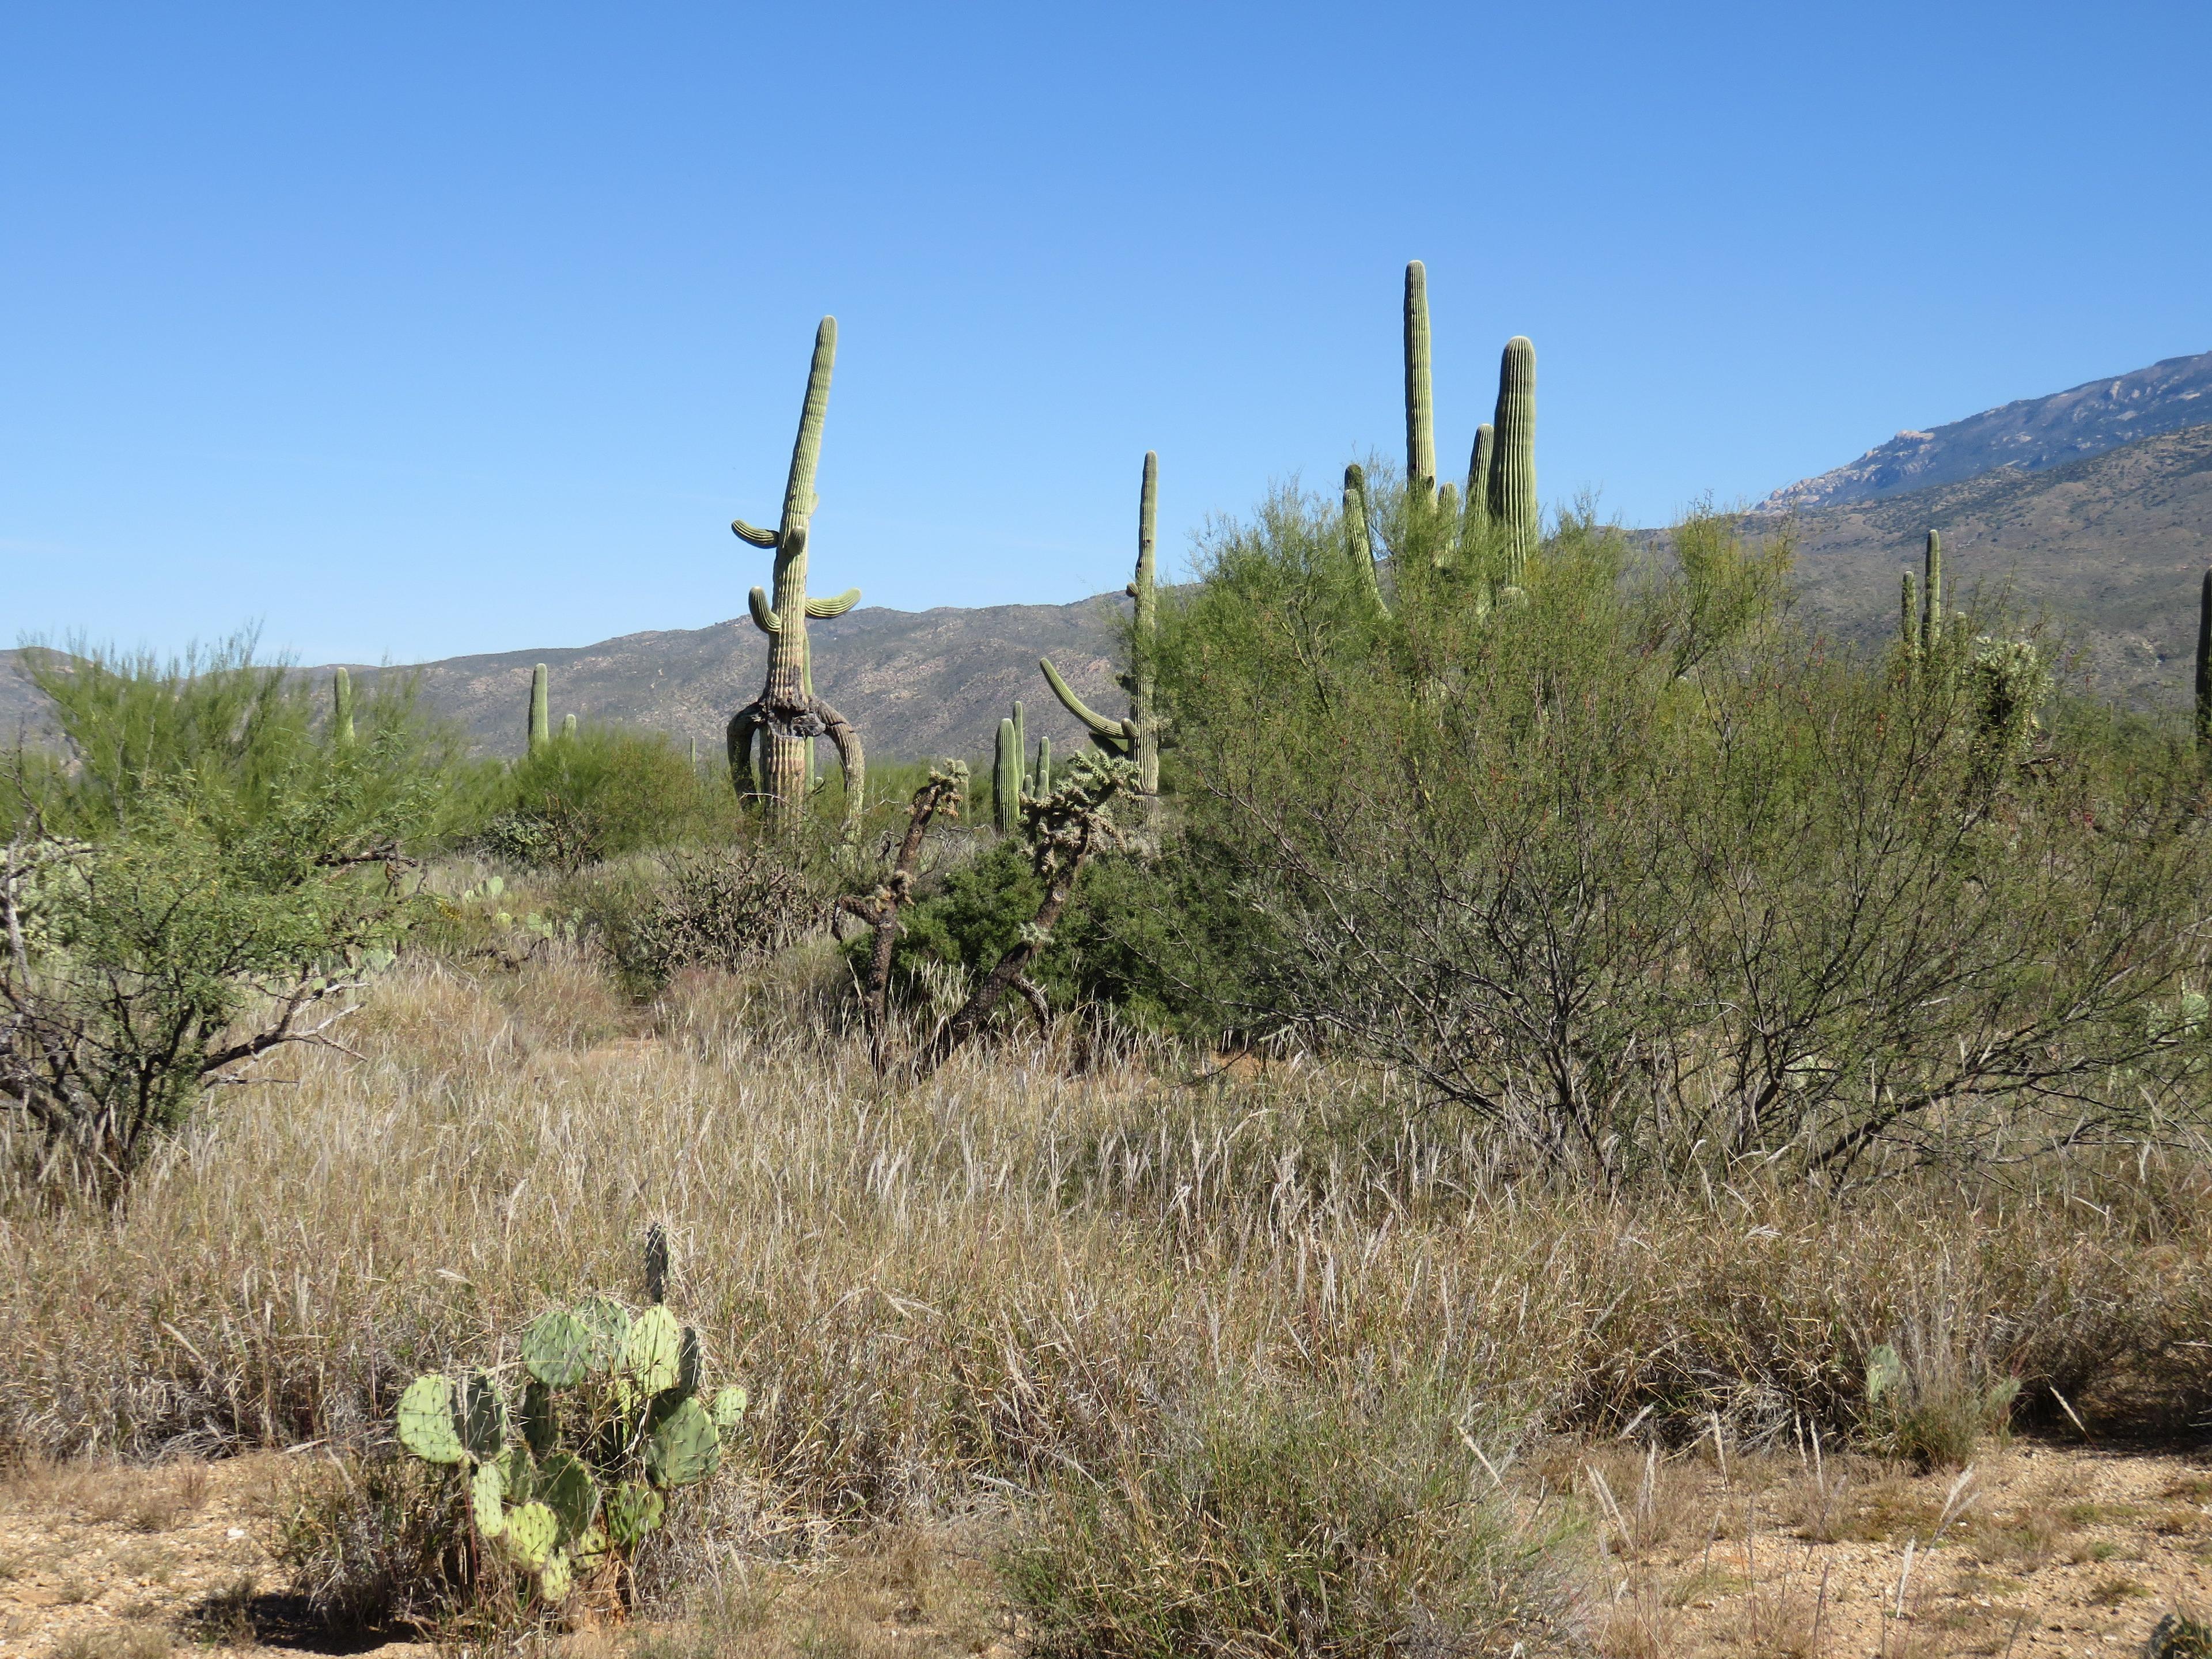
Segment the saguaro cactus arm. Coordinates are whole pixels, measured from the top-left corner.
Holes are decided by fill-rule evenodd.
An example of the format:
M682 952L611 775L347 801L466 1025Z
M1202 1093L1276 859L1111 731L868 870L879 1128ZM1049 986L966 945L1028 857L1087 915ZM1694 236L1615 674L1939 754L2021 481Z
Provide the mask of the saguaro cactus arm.
M835 597L824 599L808 598L805 607L806 614L810 619L821 620L831 619L844 614L856 604L861 596L861 589L851 588Z
M775 635L781 633L781 623L769 602L765 589L757 586L749 591L748 605L751 618L757 629L765 635Z
M1094 741L1110 754L1125 755L1136 741L1135 722L1132 720L1111 720L1089 708L1074 691L1048 659L1040 659L1039 665L1052 690L1066 709L1085 726Z
M750 526L742 520L733 520L731 526L733 533L754 546L767 549L774 549L778 545L779 533L776 530L763 529Z

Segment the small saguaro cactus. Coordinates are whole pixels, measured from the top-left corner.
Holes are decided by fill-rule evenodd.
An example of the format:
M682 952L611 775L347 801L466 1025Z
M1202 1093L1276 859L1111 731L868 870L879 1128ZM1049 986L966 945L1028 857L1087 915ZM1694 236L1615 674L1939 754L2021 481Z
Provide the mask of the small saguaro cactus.
M349 671L342 665L334 671L332 684L332 702L331 738L335 745L342 748L352 746L356 740L353 692Z
M1899 627L1899 647L1905 661L1909 665L1916 661L1919 654L1921 622L1918 606L1917 585L1914 574L1908 568L1901 572Z
M1156 452L1146 452L1142 471L1137 560L1134 578L1125 591L1133 602L1130 671L1122 679L1131 700L1131 716L1115 722L1089 708L1047 658L1040 659L1040 668L1060 704L1085 727L1094 744L1105 754L1135 759L1141 793L1158 793L1160 720L1156 712L1154 653L1158 630L1155 556L1158 459Z
M1425 504L1436 501L1437 486L1432 391L1431 331L1424 264L1415 259L1406 267L1404 302L1405 408L1407 432L1407 484L1415 499Z
M1355 462L1345 469L1341 514L1346 538L1346 550L1355 572L1376 611L1388 611L1381 592L1370 519L1370 508L1364 469Z
M527 746L529 753L535 754L547 747L550 741L548 675L546 665L541 663L533 666L527 718Z
M1002 717L997 731L993 778L994 822L1001 835L1012 835L1019 824L1022 759L1018 726L1012 717Z
M1036 758L1029 775L1028 793L1041 797L1051 793L1052 763L1051 740L1048 735L1041 735L1036 752Z
M1495 427L1491 422L1478 424L1471 453L1467 483L1466 513L1470 521L1487 519L1490 514L1488 490L1490 474L1493 462Z
M562 736L564 742L573 742L576 737L578 729L578 717L574 712L564 714L562 731Z
M665 1272L665 1237L657 1226L648 1238L647 1265L652 1302L637 1312L605 1295L544 1312L522 1333L519 1352L526 1381L515 1399L487 1371L417 1376L399 1397L395 1425L401 1447L425 1463L454 1469L467 1525L486 1557L495 1551L550 1604L565 1601L579 1577L596 1577L623 1596L630 1559L647 1536L660 1527L674 1492L712 1476L748 1404L744 1389L726 1385L708 1398L702 1390L702 1344L659 1299Z
M1500 586L1515 587L1523 582L1528 558L1536 550L1541 530L1534 465L1535 358L1533 344L1526 337L1516 336L1507 343L1502 354L1486 495L1489 514L1502 534L1504 558Z
M806 623L842 615L861 597L857 587L828 600L807 597L809 530L818 500L814 488L836 344L836 321L825 316L819 326L778 527L770 531L733 520L732 532L753 546L774 550L773 596L757 586L748 594L751 620L769 640L767 679L762 695L730 720L726 737L733 785L740 797L765 796L772 828L795 833L811 787L811 738L827 735L836 745L846 782L845 826L848 836L857 832L864 805L865 758L859 734L847 720L812 691ZM762 746L763 784L757 785L752 752L757 735Z
M2200 595L2200 610L2195 663L2195 736L2200 755L2212 757L2212 569L2208 569L2203 579Z

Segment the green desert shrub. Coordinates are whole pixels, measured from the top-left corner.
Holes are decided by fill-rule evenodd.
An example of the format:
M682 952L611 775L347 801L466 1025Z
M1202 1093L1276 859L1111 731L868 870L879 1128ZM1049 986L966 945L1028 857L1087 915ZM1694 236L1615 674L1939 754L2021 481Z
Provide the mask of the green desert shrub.
M503 780L503 803L483 830L482 844L486 853L520 866L574 870L644 849L664 847L705 835L735 810L666 736L593 726L559 738L515 762Z
M1787 616L1776 574L1786 552L1707 518L1677 531L1678 559L1656 562L1605 526L1570 517L1510 592L1486 582L1480 562L1393 550L1383 608L1362 584L1330 508L1287 495L1206 545L1200 582L1163 607L1160 686L1178 741L1167 766L1182 844L1253 917L1243 972L1260 1015L1320 1046L1380 1062L1547 1162L1620 1180L1714 1157L1771 1156L1838 1179L1901 1158L2014 1156L2083 1136L2139 1136L2202 1115L2191 1079L2204 1038L2189 1022L2147 1018L2204 988L2208 945L2194 923L2212 902L2197 770L2182 750L2131 741L2111 750L2066 718L2036 719L2047 682L2031 647L1990 647L1964 672L1909 673L1890 660L1840 651Z
M1227 1378L1168 1408L1168 1420L1127 1446L1117 1468L1052 1480L1026 1529L1002 1559L1012 1598L1034 1624L1033 1651L1056 1658L1162 1659L1195 1653L1373 1656L1407 1652L1551 1651L1570 1627L1572 1603L1565 1584L1492 1495L1490 1480L1468 1447L1470 1419L1431 1379L1376 1381L1368 1399L1259 1376Z

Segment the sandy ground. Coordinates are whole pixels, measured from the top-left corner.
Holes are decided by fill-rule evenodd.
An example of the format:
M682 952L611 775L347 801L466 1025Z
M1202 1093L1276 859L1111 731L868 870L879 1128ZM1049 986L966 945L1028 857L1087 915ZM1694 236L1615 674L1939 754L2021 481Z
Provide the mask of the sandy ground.
M2044 1656L2132 1654L2167 1608L2212 1609L2212 1455L2017 1443L1979 1459L1968 1474L1918 1474L1863 1461L1788 1455L1731 1459L1724 1474L1710 1455L1658 1461L1629 1447L1553 1446L1505 1475L1528 1501L1570 1502L1596 1519L1589 1570L1593 1638L1609 1659L1730 1655L1745 1659L1933 1659L1934 1655ZM401 1638L336 1638L303 1626L264 1548L289 1467L278 1455L147 1470L84 1464L15 1473L0 1489L0 1659L150 1659L179 1649L216 1655L277 1649L429 1656L432 1647ZM703 1659L720 1654L1006 1658L1014 1650L979 1553L909 1533L826 1565L753 1581L738 1601L684 1625L586 1633L557 1645L579 1655Z

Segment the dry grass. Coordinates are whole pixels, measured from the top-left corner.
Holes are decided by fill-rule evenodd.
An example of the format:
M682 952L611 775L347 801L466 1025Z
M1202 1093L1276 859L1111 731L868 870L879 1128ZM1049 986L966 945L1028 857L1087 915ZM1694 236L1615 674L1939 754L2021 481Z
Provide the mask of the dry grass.
M118 1217L15 1206L1 1212L0 1455L209 1455L245 1444L374 1451L399 1387L418 1370L500 1355L542 1304L596 1287L631 1290L637 1239L649 1219L670 1227L676 1300L757 1401L744 1458L757 1477L726 1533L757 1552L803 1550L811 1526L915 1522L989 1493L1109 1474L1151 1454L1189 1402L1249 1377L1306 1402L1384 1412L1444 1378L1477 1486L1523 1482L1550 1432L1635 1437L1539 1480L1596 1502L1628 1557L1742 1527L1690 1501L1696 1459L1759 1444L1792 1451L1762 1508L1813 1538L1888 1534L1926 1517L1885 1515L1880 1467L1838 1449L1859 1423L1863 1354L1877 1342L1915 1344L1931 1375L2022 1379L2021 1401L2174 1399L2203 1382L2185 1362L2212 1334L2212 1230L2197 1172L2150 1158L2110 1181L2087 1163L2051 1171L2039 1190L1942 1189L1924 1181L1840 1204L1750 1177L1710 1192L1616 1196L1543 1190L1499 1169L1496 1149L1348 1078L1297 1064L1193 1085L1166 1060L1070 1073L1066 1052L1018 1042L966 1058L921 1088L880 1094L830 990L837 964L807 952L750 981L687 975L650 1011L627 1005L588 963L558 952L515 975L417 964L391 979L352 1038L368 1058L288 1054L167 1152ZM96 1498L155 1532L191 1504L189 1467L119 1477ZM1793 1584L1759 1640L1781 1653L1808 1587ZM1817 1477L1796 1455L1821 1424Z

